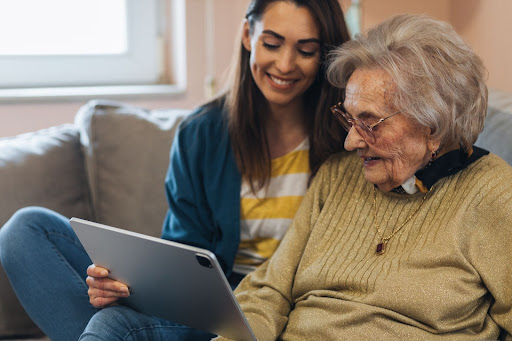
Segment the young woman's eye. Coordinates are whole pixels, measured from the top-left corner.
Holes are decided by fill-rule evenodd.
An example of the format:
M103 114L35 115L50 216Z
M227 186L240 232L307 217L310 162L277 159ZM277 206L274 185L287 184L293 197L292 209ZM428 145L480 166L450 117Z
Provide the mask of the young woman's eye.
M299 53L304 56L307 57L311 57L316 55L317 51L301 50L299 50Z
M271 50L276 49L280 46L279 45L267 43L268 42L263 42L263 46L266 48Z

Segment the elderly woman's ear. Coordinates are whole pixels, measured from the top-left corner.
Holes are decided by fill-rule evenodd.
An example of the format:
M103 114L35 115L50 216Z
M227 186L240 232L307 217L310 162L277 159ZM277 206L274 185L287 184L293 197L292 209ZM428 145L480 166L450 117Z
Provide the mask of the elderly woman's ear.
M431 136L434 135L435 131L431 128L427 128L427 138L428 148L432 153L436 152L436 153L440 151L441 146L441 142L440 138L435 137Z

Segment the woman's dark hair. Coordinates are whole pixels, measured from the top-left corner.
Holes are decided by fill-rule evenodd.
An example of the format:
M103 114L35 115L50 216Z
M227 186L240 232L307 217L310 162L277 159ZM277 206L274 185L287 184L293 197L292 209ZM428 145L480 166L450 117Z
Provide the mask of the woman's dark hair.
M305 111L310 114L306 117L306 125L309 129L309 140L310 144L309 159L312 176L316 173L321 164L332 154L342 150L343 141L346 134L330 113L329 106L338 101L339 90L328 83L325 76L325 60L330 51L350 39L341 8L337 0L252 0L249 5L246 15L251 33L256 22L260 21L269 4L279 1L285 1L308 9L315 19L319 29L322 45L320 57L320 67L315 81L304 95ZM265 128L266 115L268 103L257 86L251 74L249 59L251 54L243 46L240 31L240 37L226 90L218 97L216 101L223 104L229 114L228 122L231 141L236 161L243 178L258 189L264 186L270 178L271 164L271 158Z

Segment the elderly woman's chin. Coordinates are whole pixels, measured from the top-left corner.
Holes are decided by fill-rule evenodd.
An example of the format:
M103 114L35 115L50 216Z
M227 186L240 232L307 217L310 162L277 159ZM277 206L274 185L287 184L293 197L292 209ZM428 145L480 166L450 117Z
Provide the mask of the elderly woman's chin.
M424 164L415 164L407 162L404 162L400 165L387 165L385 160L381 159L369 161L371 162L364 161L364 174L366 181L378 187L382 191L387 192L402 185L403 183L414 175L416 171L424 167Z
M388 159L380 158L369 160L363 159L363 168L366 181L377 186L382 191L390 191L402 185L408 180L415 175L416 172L424 168L430 161L423 148L417 148L415 153L411 153L406 157L399 157L395 156Z
M366 181L367 181L372 184L377 186L379 190L386 192L390 191L395 188L401 185L401 183L397 181L393 181L393 180L386 177L386 178L381 174L375 174L375 172L369 171L365 171L364 173Z

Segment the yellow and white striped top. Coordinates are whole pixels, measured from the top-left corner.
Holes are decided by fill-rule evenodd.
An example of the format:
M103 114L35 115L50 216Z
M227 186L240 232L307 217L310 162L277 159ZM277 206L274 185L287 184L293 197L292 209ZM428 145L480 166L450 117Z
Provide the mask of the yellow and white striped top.
M306 192L310 174L309 159L309 139L305 139L297 148L285 155L271 160L271 177L268 185L258 191L255 195L247 182L242 182L241 193L241 240L233 270L238 273L246 274L252 271L274 253L288 228Z

